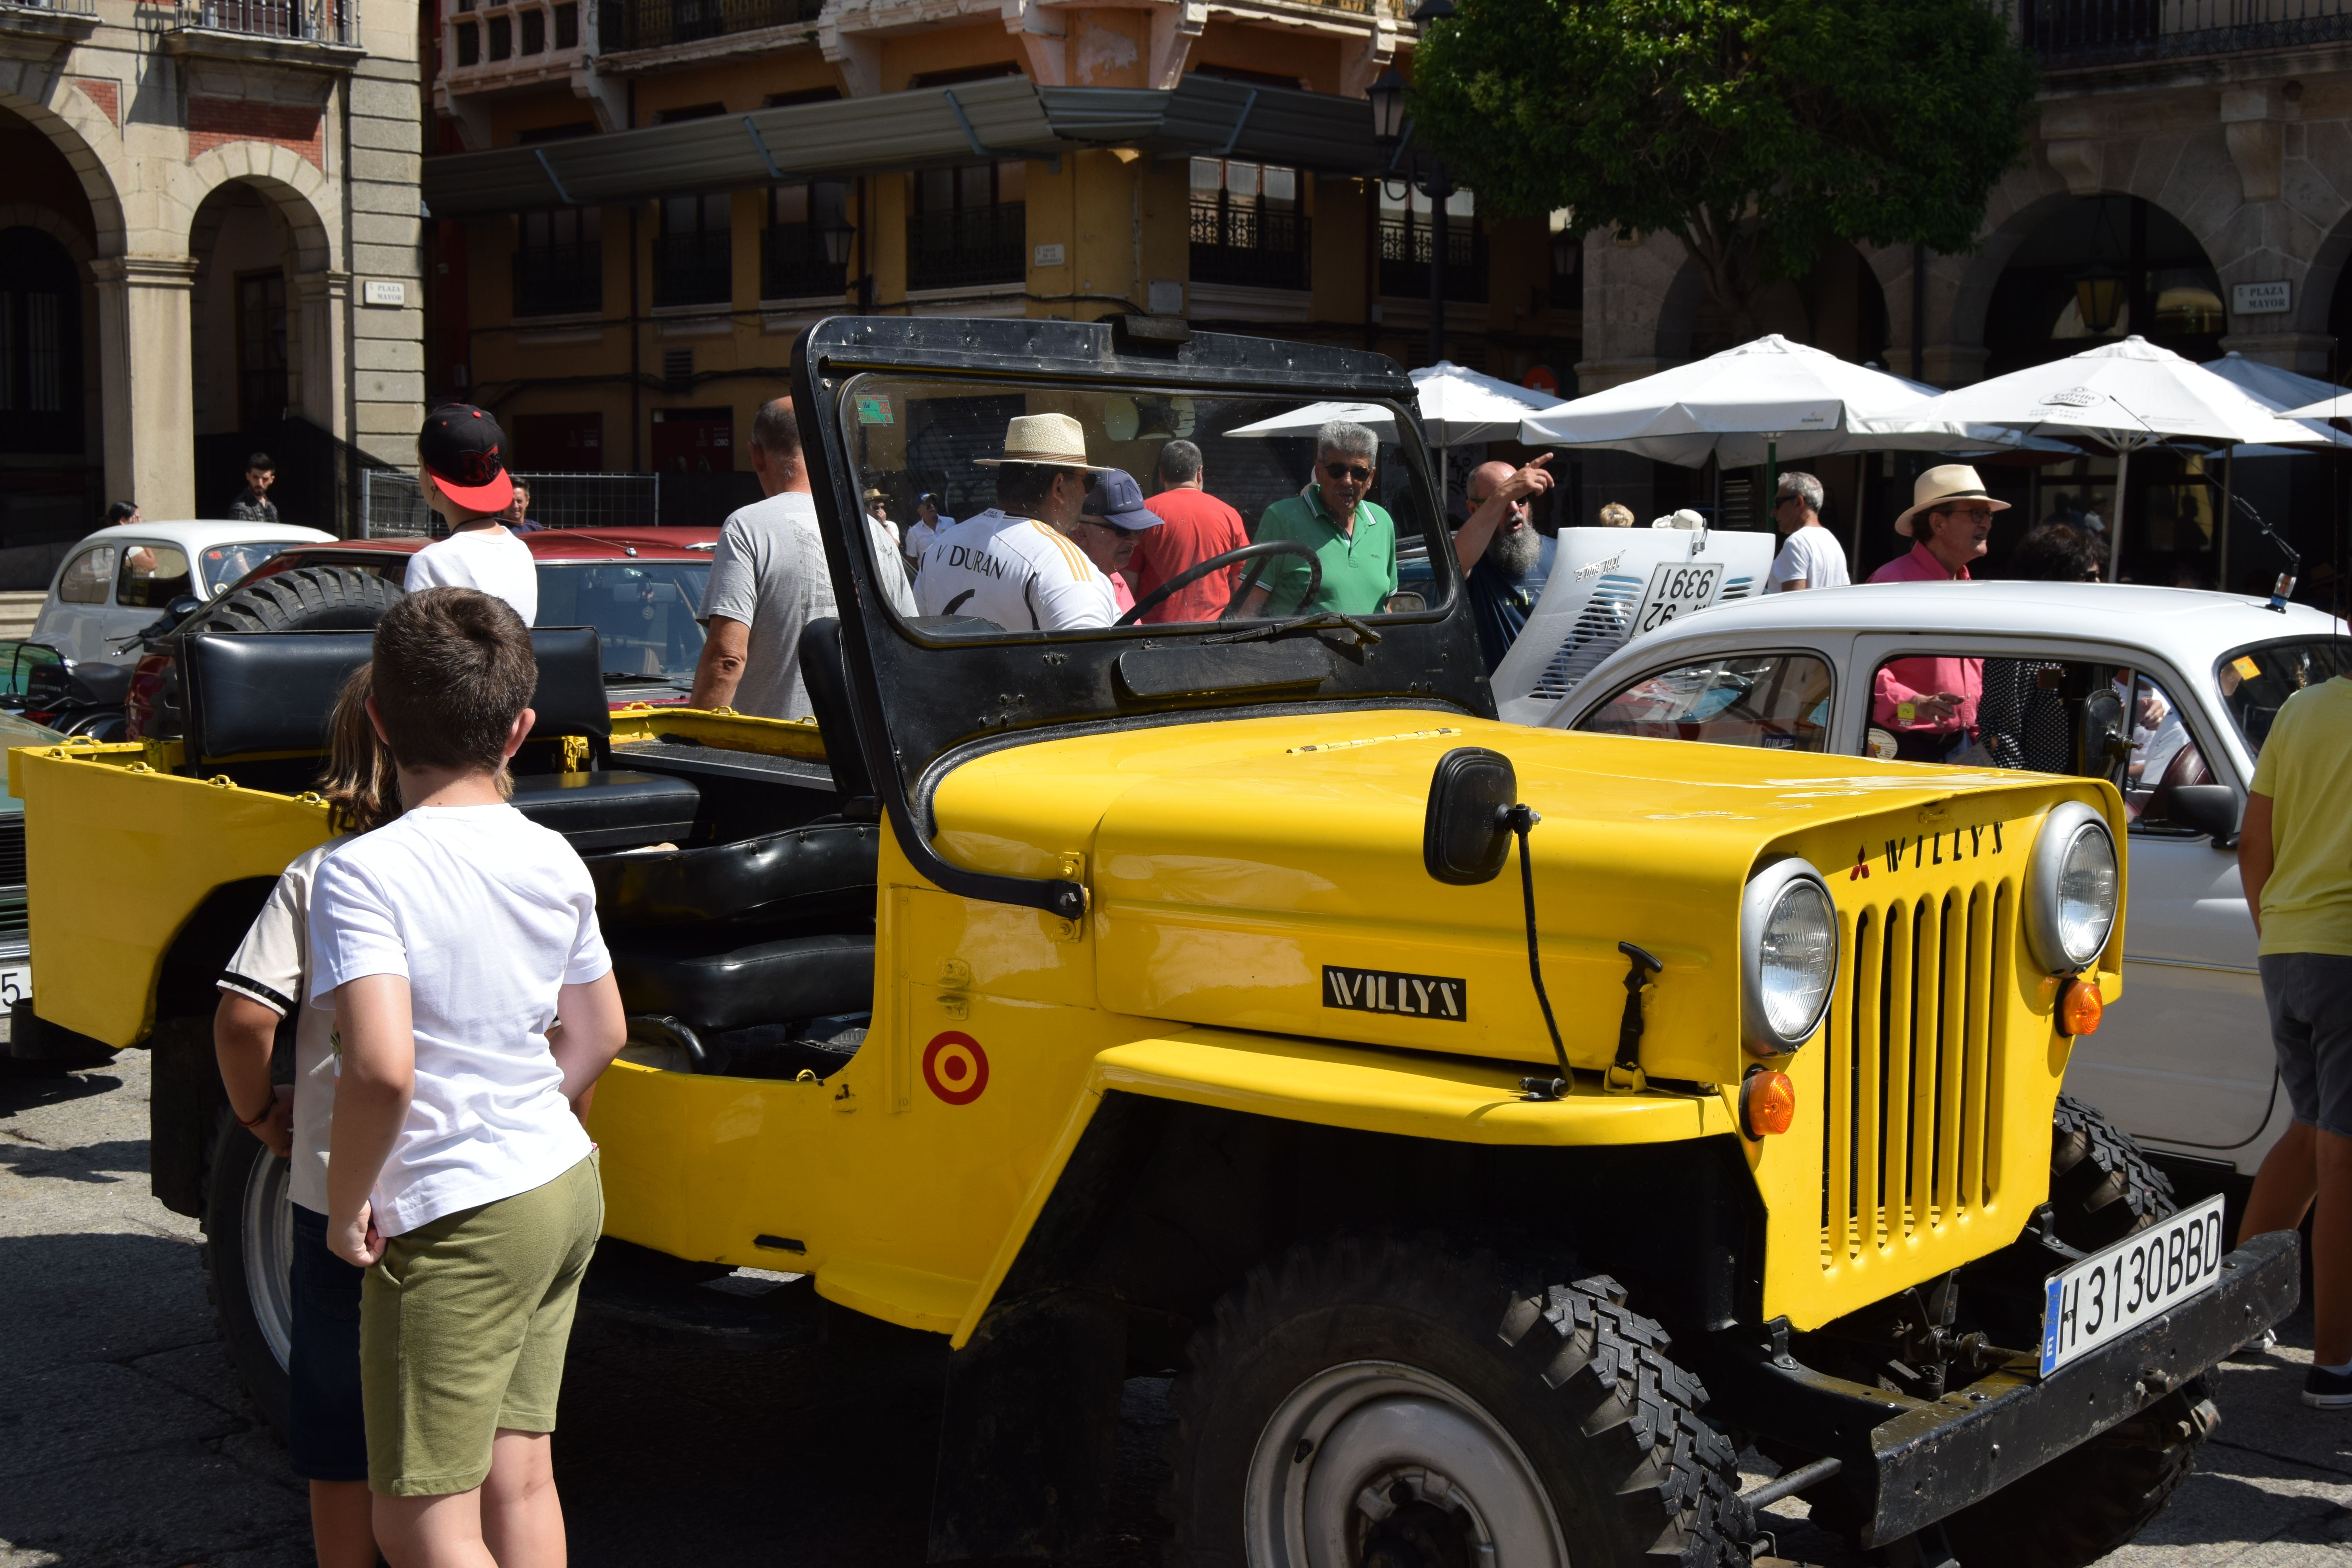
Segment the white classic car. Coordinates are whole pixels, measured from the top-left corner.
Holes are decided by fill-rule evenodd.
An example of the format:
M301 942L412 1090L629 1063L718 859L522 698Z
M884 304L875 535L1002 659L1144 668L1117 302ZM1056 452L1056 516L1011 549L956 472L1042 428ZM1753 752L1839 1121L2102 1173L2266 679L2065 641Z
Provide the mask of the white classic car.
M2344 623L2300 605L2274 612L2260 598L2135 585L1993 582L1858 585L1729 602L1681 617L1612 653L1538 721L1557 728L1867 758L1932 753L1953 765L2106 774L2122 789L2130 817L2124 993L2100 1029L2075 1045L2068 1090L2097 1105L2179 1173L2214 1177L2206 1190L2242 1185L2287 1124L2256 964L2256 938L2237 877L2236 827L2263 741L2280 705L2300 687L2352 670L2352 640ZM1943 706L1926 698L1958 688L1974 728L1930 737Z
M131 665L142 653L131 639L160 617L173 600L185 596L207 602L267 559L297 542L332 542L334 535L316 529L286 524L219 521L180 521L126 524L103 529L76 543L58 568L30 636L75 661Z

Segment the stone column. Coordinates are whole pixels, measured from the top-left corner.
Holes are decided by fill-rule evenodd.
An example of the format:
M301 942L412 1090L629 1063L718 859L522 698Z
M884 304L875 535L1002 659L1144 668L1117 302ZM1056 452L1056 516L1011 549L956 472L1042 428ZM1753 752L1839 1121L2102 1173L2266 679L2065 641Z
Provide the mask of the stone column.
M2262 361L2295 373L2320 378L2327 377L2337 341L2329 334L2283 331L2272 332L2233 332L2220 340L2223 353L2237 352L2251 359ZM2277 317L2269 319L2285 321L2292 318Z
M296 406L302 417L346 440L350 439L345 395L346 355L344 324L349 307L351 279L350 273L323 269L298 274L294 279L300 380Z
M91 264L100 304L100 374L108 494L134 501L152 519L191 518L202 515L193 489L194 448L191 301L195 263L188 257L133 256L99 259Z

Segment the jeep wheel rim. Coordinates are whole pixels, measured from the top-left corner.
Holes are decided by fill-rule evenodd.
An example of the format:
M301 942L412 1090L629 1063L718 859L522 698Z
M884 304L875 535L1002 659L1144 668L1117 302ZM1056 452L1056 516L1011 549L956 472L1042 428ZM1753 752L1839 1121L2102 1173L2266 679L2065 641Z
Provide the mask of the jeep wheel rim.
M266 1153L252 1166L247 1181L240 1230L243 1276L252 1315L271 1352L282 1367L290 1364L290 1270L292 1248L291 1207L289 1188L289 1161Z
M1566 1568L1569 1561L1556 1515L1534 1467L1500 1423L1461 1390L1424 1371L1391 1362L1354 1362L1318 1373L1285 1399L1264 1428L1251 1459L1244 1495L1244 1530L1251 1568Z

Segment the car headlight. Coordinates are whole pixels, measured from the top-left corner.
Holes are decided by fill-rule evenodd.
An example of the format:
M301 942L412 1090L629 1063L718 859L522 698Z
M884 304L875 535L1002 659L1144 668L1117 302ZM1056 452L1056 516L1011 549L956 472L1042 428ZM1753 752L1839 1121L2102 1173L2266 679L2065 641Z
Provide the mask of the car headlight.
M1751 879L1743 896L1741 919L1743 1040L1750 1051L1759 1056L1782 1055L1801 1046L1816 1031L1829 1005L1838 962L1839 936L1835 909L1825 883L1816 869L1801 858L1790 858L1773 862Z
M2122 889L2121 861L2105 819L2095 807L2081 802L2066 802L2050 811L2033 849L2027 874L2028 937L2033 955L2048 973L2077 971L2091 963L2106 946L2115 923Z

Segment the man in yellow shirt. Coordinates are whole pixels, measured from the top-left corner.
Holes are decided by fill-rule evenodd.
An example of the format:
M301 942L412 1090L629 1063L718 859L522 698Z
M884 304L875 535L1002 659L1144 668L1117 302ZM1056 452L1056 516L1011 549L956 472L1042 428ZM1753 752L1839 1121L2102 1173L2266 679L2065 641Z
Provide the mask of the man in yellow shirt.
M2260 1169L2241 1229L2243 1237L2296 1227L2315 1203L2313 1240L2315 1356L2302 1397L2307 1405L2326 1409L2352 1407L2352 679L2338 677L2295 693L2282 706L2263 745L2241 829L2240 863L2242 886L2261 939L2259 962L2279 1066L2295 1120Z

